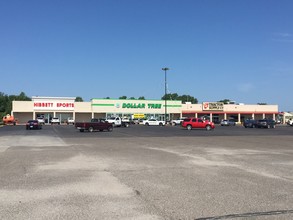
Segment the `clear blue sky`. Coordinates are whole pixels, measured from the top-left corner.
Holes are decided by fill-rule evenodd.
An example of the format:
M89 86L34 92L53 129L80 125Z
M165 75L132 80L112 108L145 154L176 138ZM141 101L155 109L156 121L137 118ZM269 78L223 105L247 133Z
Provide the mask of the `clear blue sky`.
M170 67L167 76L168 92L194 96L199 102L229 99L240 103L251 104L261 103L278 104L280 111L293 111L292 87L293 83L293 0L287 0L83 0L8 0L0 0L0 71L1 79L0 92L10 95L16 95L23 91L28 96L81 96L86 102L93 98L117 98L124 95L137 98L144 95L146 99L160 99L164 94L164 76L163 67Z

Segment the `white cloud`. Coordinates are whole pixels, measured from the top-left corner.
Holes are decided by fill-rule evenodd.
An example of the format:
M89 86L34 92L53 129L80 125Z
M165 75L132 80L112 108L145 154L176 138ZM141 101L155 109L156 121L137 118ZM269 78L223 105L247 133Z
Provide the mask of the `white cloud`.
M274 41L283 42L289 42L289 43L293 42L293 34L284 32L280 32L278 33L274 33L273 36L272 40Z
M284 38L288 37L292 37L293 35L289 33L281 32L280 33L276 33L273 35L280 37L284 37Z

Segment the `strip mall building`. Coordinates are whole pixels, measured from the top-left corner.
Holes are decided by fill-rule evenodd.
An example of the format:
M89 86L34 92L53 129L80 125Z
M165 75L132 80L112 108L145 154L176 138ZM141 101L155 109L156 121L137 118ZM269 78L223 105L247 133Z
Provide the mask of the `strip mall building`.
M243 122L244 119L249 118L259 119L266 118L271 118L276 119L278 116L278 105L255 105L233 104L225 104L218 102L204 102L201 104L184 104L180 101L168 101L166 106L164 100L141 100L107 99L93 99L89 102L75 102L75 97L44 97L34 96L31 101L13 101L11 114L18 119L19 123L24 123L28 120L43 116L47 122L53 117L58 117L63 122L69 117L73 117L75 121L88 121L92 118L106 118L110 116L125 116L133 118L156 118L164 120L165 113L170 120L182 117L206 117L211 119L215 122L219 121L222 119L234 119L239 123Z

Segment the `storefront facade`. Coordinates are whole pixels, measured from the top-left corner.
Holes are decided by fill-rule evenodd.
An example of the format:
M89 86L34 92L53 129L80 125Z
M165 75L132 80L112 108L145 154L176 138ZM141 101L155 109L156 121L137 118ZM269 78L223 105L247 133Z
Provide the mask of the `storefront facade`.
M18 119L19 123L24 123L30 119L35 119L38 117L44 117L47 123L53 117L58 117L62 123L69 117L73 117L75 121L88 121L92 118L106 118L112 116L117 116L133 118L157 118L165 121L165 113L167 116L167 120L176 119L182 117L205 117L211 119L216 122L222 119L233 119L240 123L247 118L261 119L264 118L271 118L276 119L278 112L278 105L243 105L231 104L227 105L217 102L204 102L201 104L194 104L188 103L183 105L181 101L172 101L168 100L166 106L164 100L141 100L119 99L93 99L89 102L75 102L75 97L42 97L34 96L31 101L13 101L11 114Z
M275 121L279 113L278 110L278 105L255 105L233 104L225 104L217 102L204 102L201 104L182 104L182 117L206 117L213 120L215 122L219 121L223 119L234 119L237 123L241 123L246 119L257 119L255 120L266 118L273 118Z

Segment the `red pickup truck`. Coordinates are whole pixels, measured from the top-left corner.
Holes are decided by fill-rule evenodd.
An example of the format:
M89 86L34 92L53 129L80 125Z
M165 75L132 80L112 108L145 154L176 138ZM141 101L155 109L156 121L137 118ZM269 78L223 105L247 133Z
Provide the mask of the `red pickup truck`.
M210 120L204 120L200 118L187 118L185 119L184 119L181 125L183 125L181 126L188 129L186 130L190 130L194 128L203 128L209 131L210 130L215 128L215 127L214 123L209 121Z
M110 132L113 131L113 125L102 119L91 119L91 122L76 122L75 124L75 128L79 130L81 132L87 131L91 132L96 131L102 131L106 130Z

